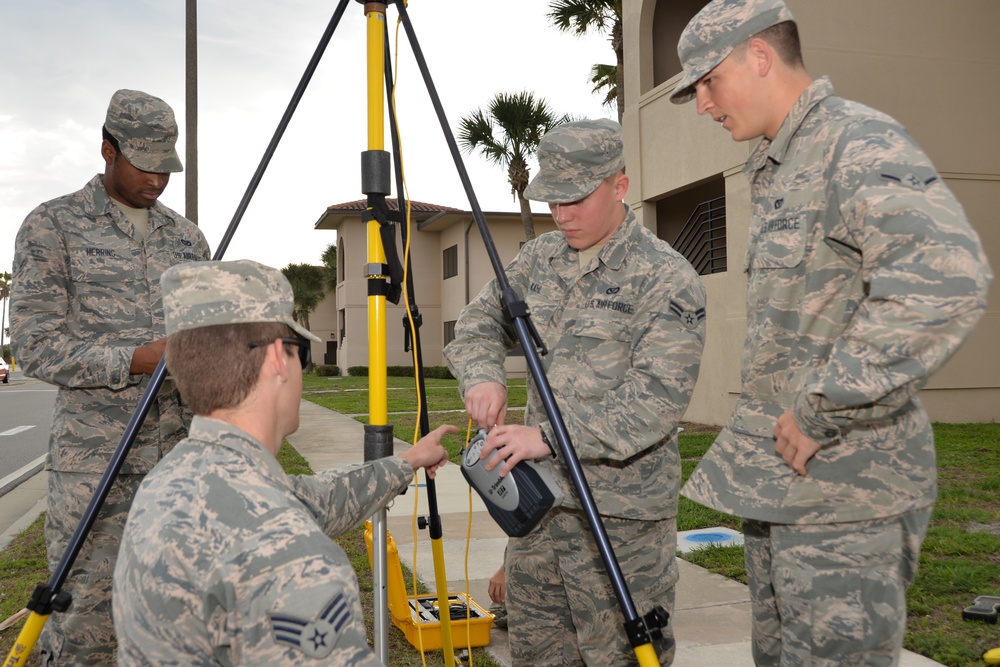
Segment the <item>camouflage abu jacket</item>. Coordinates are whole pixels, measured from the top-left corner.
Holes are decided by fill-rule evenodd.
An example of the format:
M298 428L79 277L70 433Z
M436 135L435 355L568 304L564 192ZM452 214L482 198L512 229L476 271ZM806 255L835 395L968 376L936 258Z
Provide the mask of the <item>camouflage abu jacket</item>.
M277 460L260 442L225 422L196 415L189 434L143 481L129 514L114 575L113 610L121 665L157 666L273 665L381 665L368 647L357 579L348 557L329 537L351 530L403 490L414 477L410 465L395 456L353 467L306 476L286 476Z
M677 425L688 405L699 370L705 331L705 293L699 276L685 259L639 223L630 210L625 220L596 258L581 272L577 252L569 247L560 231L551 232L525 244L507 268L509 282L528 304L533 322L549 352L540 358L600 513L609 516L649 520L676 516L680 469L676 438ZM495 279L462 312L455 329L455 339L445 349L445 356L460 381L463 395L468 387L485 381L506 382L503 360L516 343L514 330L502 313ZM554 446L556 441L533 380L529 379L525 424L542 426ZM579 502L559 457L541 461L560 483L566 495L564 506L579 508Z
M932 428L916 393L958 348L984 312L986 291L992 276L978 239L960 205L923 152L895 120L859 104L835 97L828 79L818 79L803 93L773 141L763 140L745 165L751 187L753 214L745 268L748 274L747 334L742 359L742 394L729 422L681 492L696 502L745 517L780 523L846 522L889 516L930 505L936 497L936 467ZM792 409L797 426L824 447L807 463L808 475L799 477L774 451L773 427L785 409Z
M110 199L98 174L82 190L39 205L25 220L17 233L11 292L10 331L15 357L27 375L58 386L49 450L49 465L56 471L103 473L146 387L149 377L128 375L133 349L165 335L159 279L164 269L179 262L210 259L210 251L202 232L192 223L158 202L150 209L148 238L137 240L133 225ZM122 473L145 473L182 437L191 413L183 416L178 394L171 381L165 381L122 469Z

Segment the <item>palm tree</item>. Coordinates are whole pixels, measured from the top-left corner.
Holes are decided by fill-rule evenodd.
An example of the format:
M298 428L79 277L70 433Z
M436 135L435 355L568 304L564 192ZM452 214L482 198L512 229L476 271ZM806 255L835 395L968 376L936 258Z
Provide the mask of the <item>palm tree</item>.
M335 293L337 284L337 247L335 243L330 243L321 255L321 260L323 264L325 287L328 293Z
M4 332L6 325L6 319L5 321L7 301L10 295L10 288L12 277L11 272L0 273L0 355L4 349Z
M324 268L303 263L299 264L292 263L280 270L290 282L293 292L293 319L307 329L309 329L309 316L316 308L322 300L325 294L325 273Z
M571 32L579 36L586 35L591 29L610 35L610 42L616 56L615 75L615 98L617 103L618 119L621 123L624 107L624 75L622 17L622 0L553 0L549 5L548 17L554 26L563 31ZM596 87L601 87L595 76L592 80ZM609 65L595 66L592 75L596 74L596 67L613 67Z
M572 120L569 115L558 116L552 112L544 99L536 99L532 93L525 91L518 93L500 93L494 96L485 110L480 108L460 120L458 138L464 149L470 153L477 148L491 162L505 168L512 193L518 200L526 239L531 241L535 236L529 201L523 197L530 180L527 158L534 153L542 136L555 125Z
M602 105L609 108L617 105L617 75L618 69L615 65L595 64L591 70L591 78L590 80L593 85L592 92L596 95L603 94Z

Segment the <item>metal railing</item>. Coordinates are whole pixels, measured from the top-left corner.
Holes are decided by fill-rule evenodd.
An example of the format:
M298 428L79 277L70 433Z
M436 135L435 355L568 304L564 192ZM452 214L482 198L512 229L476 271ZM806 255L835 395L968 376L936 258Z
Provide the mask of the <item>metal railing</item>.
M703 202L696 207L671 245L689 261L700 275L723 272L727 270L726 231L726 215L725 196Z

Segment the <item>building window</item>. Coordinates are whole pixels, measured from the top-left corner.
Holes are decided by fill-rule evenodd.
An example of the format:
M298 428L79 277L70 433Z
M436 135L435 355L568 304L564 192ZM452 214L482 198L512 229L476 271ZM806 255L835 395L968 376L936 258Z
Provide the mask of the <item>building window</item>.
M458 248L457 244L443 250L443 279L447 279L458 275Z
M446 345L454 340L455 336L455 329L456 321L445 321L443 324L443 341L444 345Z
M345 262L344 243L342 238L338 238L337 261L337 281L342 283L345 279Z

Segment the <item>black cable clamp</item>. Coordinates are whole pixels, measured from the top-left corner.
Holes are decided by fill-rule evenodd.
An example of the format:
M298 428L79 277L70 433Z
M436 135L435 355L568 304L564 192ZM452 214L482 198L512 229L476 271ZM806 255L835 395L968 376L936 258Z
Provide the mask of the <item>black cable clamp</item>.
M391 221L391 212L384 196L375 194L368 197L369 208L362 213L362 222L366 223L372 220L377 220L380 226L379 232L386 263L381 265L366 264L366 270L373 266L383 266L381 273L368 273L371 283L385 282L385 278L376 278L370 276L388 276L388 280L383 287L375 287L369 286L368 295L385 296L390 303L398 305L402 294L403 270L396 244L396 229L398 225Z
M72 602L72 598L71 594L65 591L60 591L53 595L53 591L49 586L40 584L35 587L29 602L25 605L29 610L40 615L47 615L54 611L61 612L65 612Z
M402 320L404 332L404 352L410 352L413 348L414 335L413 328L419 330L423 323L422 319L422 315L416 305L411 305L410 316L404 316ZM413 327L411 327L411 319L412 317Z
M519 319L527 324L528 331L533 343L538 350L540 356L546 356L548 351L530 316L530 310L525 300L519 298L513 288L509 286L501 292L501 304L508 319L512 322L516 319Z
M666 641L665 648L671 648L674 644L674 640L670 638L665 639L662 629L668 625L669 614L662 606L656 606L644 616L625 623L625 630L630 643L633 648L657 641Z

